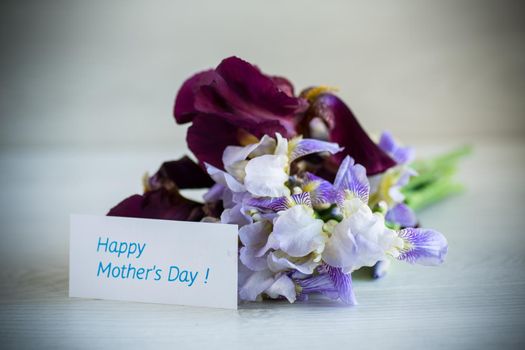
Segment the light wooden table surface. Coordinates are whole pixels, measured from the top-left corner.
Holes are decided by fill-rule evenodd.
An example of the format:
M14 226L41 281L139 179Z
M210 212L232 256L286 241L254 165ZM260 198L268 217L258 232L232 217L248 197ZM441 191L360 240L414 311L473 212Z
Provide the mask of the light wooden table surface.
M419 214L423 224L445 233L449 241L449 254L445 266L434 268L395 264L387 276L379 281L355 278L354 286L360 306L350 308L322 299L291 305L285 302L243 304L238 311L98 300L71 299L67 297L68 222L70 213L103 214L106 209L128 194L140 190L140 177L144 169L152 171L165 159L174 158L180 154L164 150L109 152L13 150L0 152L2 193L0 197L0 348L176 348L211 348L250 349L260 348L359 349L397 348L410 349L492 349L525 348L525 201L525 143L495 141L477 144L473 157L464 162L460 178L469 184L467 192L437 205ZM420 154L427 155L444 148L458 145L444 143L439 147L420 147Z

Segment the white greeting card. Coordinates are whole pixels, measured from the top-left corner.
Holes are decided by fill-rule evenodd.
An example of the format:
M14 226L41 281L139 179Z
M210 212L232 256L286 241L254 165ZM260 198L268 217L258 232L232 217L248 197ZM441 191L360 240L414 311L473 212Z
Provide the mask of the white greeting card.
M238 231L235 225L99 216L71 215L69 293L70 297L94 298L237 309L237 257Z

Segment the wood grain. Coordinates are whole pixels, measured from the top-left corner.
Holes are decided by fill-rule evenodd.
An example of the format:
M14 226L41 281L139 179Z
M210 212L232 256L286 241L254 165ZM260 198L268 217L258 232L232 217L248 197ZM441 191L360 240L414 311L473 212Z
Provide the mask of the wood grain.
M25 151L0 153L0 160L7 171L0 175L0 182L7 185L1 198L0 295L0 341L3 348L200 348L254 349L259 348L325 348L372 349L381 348L428 349L464 349L525 348L525 239L523 205L525 190L523 185L524 143L481 143L472 158L465 162L461 177L470 187L465 194L452 198L421 213L423 225L443 231L448 236L450 249L447 263L438 269L395 263L384 280L374 281L356 276L353 282L360 305L349 308L318 297L308 303L267 302L243 304L238 311L99 300L72 299L67 297L67 262L68 216L70 212L101 213L137 185L145 163L154 168L163 155L155 152L111 154ZM428 155L441 147L426 147L424 152ZM130 184L131 174L137 174L137 184Z

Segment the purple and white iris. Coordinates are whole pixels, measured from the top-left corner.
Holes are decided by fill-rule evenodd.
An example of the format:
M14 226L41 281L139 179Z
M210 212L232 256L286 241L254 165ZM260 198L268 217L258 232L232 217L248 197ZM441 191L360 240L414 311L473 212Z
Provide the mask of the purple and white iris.
M266 298L284 298L291 302L308 299L311 294L319 294L351 304L357 303L352 288L351 272L365 266L375 266L375 275L382 275L392 259L427 265L442 264L447 252L447 240L437 231L417 228L417 219L402 191L412 176L418 176L409 166L415 154L412 148L400 146L389 133L384 133L377 144L370 138L348 106L328 88L320 86L306 89L296 96L292 84L285 78L265 74L255 66L237 57L225 58L217 67L196 74L185 81L176 96L173 115L177 124L191 124L187 133L187 143L198 162L187 157L163 163L156 173L143 179L144 192L124 199L109 211L107 215L157 219L235 223L239 228L239 298L250 301ZM181 191L187 189L207 189L203 203L186 198Z
M263 297L276 298L285 298L291 302L307 298L309 294L320 293L350 304L355 303L351 280L351 272L364 266L371 266L390 257L410 262L434 265L442 262L446 252L446 239L437 231L412 228L396 231L386 226L384 214L373 212L369 205L370 187L365 168L346 155L342 162L333 184L298 167L295 163L304 157L315 153L324 156L334 155L342 150L337 144L313 139L293 138L289 140L276 133L275 138L265 135L255 143L245 146L227 146L223 155L224 171L206 163L209 175L218 183L204 197L217 199L215 194L219 186L224 209L221 222L239 225L240 251L239 258L240 262L239 295L242 300L255 301Z
M403 147L396 142L390 132L385 131L381 135L378 146L397 163L395 166L382 173L370 177L371 189L371 199L370 204L372 208L379 208L386 212L385 219L391 226L395 226L400 228L407 227L415 227L417 224L417 217L411 208L404 203L405 197L400 190L408 183L411 177L418 174L408 165L415 159L415 150L411 147Z

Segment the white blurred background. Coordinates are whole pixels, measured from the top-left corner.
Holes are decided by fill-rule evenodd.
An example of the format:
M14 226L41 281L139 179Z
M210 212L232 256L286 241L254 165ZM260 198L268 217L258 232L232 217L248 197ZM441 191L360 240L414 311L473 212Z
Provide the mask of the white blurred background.
M59 148L90 149L184 147L185 127L175 126L171 113L174 96L183 81L197 71L216 66L224 56L236 55L256 64L265 72L288 76L299 90L314 83L336 86L368 131L390 130L408 143L433 138L467 141L499 137L522 137L525 130L525 81L524 8L519 1L308 1L236 1L26 1L2 2L0 13L1 59L0 131L2 148L37 146Z
M290 340L290 330L301 331L301 339L315 346L326 338L303 335L305 329L331 327L331 342L366 343L368 348L401 345L405 348L523 348L525 299L525 245L523 205L525 198L525 6L523 1L395 1L243 0L127 1L105 0L74 1L2 0L0 4L0 295L0 337L3 348L18 343L16 348L95 348L114 342L113 348L180 344L182 331L194 347L213 338L253 347L282 335ZM222 58L235 54L258 65L265 73L285 75L294 82L297 90L316 84L335 85L369 133L388 129L404 142L416 146L419 155L425 157L465 144L474 144L474 154L462 162L458 180L466 185L466 191L417 214L423 226L446 233L450 248L446 265L434 270L393 263L392 277L373 284L356 280L360 307L347 313L332 307L253 309L235 315L143 305L67 300L69 219L71 213L102 215L126 196L142 191L141 178L145 171L154 172L162 162L187 153L185 141L186 126L176 126L171 113L176 92L184 80L196 72L217 65ZM398 337L409 328L417 337ZM269 330L266 338L259 333L262 326Z
M141 190L140 178L145 171L154 172L163 160L174 159L185 153L185 126L176 126L171 113L175 94L183 81L197 71L216 66L224 56L237 55L256 64L265 72L290 77L298 90L314 84L335 85L368 131L375 133L387 128L406 143L416 145L421 156L464 144L487 142L476 149L482 170L469 170L464 180L472 191L484 192L482 183L476 186L473 179L500 164L511 164L518 174L525 163L524 152L519 152L519 159L490 160L494 155L509 154L500 144L511 141L521 148L525 129L525 25L522 2L496 1L275 1L226 1L1 1L0 6L0 183L3 189L0 199L0 263L34 265L26 257L45 258L46 264L55 263L62 269L67 265L68 223L70 213L102 214L122 199ZM444 205L444 212L432 211L432 222L445 223L450 214ZM477 201L479 197L461 197L465 203Z

